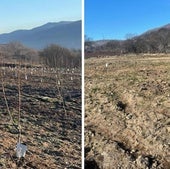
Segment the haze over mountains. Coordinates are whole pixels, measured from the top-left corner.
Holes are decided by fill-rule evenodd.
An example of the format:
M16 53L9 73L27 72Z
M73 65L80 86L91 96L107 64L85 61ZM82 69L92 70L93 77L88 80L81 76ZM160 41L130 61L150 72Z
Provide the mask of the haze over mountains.
M110 40L92 41L88 41L85 43L85 47L86 55L91 55L91 53L98 55L102 54L107 55L121 54L132 53L170 53L170 24L167 24L167 25L147 31L140 35L139 36L131 37L125 40Z
M68 21L54 22L50 22L44 25L28 30L17 30L13 32L9 33L0 34L0 44L5 44L10 42L15 41L19 42L28 47L35 49L42 49L47 46L51 44L56 44L61 46L64 47L72 49L81 49L81 22L80 20L78 21Z

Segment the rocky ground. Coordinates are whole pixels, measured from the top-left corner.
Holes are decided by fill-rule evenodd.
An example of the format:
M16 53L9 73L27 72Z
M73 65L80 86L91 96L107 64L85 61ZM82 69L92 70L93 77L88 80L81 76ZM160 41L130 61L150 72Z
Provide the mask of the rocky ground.
M124 56L103 58L93 58L85 60L85 168L90 169L162 169L170 169L170 55L148 55L128 56Z
M28 169L54 169L59 168L64 169L76 169L81 168L81 74L79 70L62 70L46 69L40 66L36 67L26 67L18 68L14 65L10 66L8 64L4 67L2 64L0 70L1 71L0 92L0 169L8 169L23 168ZM21 134L21 142L27 145L28 150L26 153L25 158L19 160L16 156L15 148L17 143L18 133L18 94L18 79L19 75L21 80L21 116L20 120L22 133ZM5 100L6 97L10 112L15 123L11 123L9 114L7 110L7 106ZM3 85L4 86L5 96L4 98Z

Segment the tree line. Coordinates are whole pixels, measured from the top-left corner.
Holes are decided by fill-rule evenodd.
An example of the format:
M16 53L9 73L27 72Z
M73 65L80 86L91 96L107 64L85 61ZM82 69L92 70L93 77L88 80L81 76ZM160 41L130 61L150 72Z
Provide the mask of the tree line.
M87 57L101 55L118 55L132 53L138 54L143 53L170 53L170 29L165 28L161 28L159 29L154 31L148 32L139 36L135 36L129 37L125 40L111 40L106 43L102 45L95 45L95 41L94 41L87 39L87 41L85 43L85 56Z
M37 51L26 47L20 43L18 42L11 42L11 43L3 45L0 45L0 52L1 58L3 55L3 58L21 61L30 63L37 62L44 64L45 66L63 68L70 68L81 67L81 50L72 49L68 49L55 44L52 44L46 47L40 51Z
M77 50L73 49L72 50L53 44L43 49L40 53L40 58L42 62L46 65L50 66L50 67L67 68L81 67L81 50Z

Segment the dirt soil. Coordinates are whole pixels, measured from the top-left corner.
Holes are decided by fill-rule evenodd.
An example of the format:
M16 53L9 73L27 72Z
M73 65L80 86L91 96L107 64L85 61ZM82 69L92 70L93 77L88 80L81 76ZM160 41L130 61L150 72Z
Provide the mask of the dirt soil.
M134 56L130 55L128 56L117 56L102 58L93 58L85 60L85 168L90 169L170 169L170 55L142 55Z
M8 66L4 67L1 65L0 72L1 70L0 93L0 169L14 169L18 168L23 169L65 169L81 169L81 75L80 70L62 70L46 69L40 66L36 67L18 68L13 65L12 67ZM18 139L18 132L17 128L18 122L18 76L20 76L21 82L21 127L22 131L21 136L21 143L26 144L28 150L26 153L25 158L17 159L15 149ZM5 94L14 123L14 124L11 123L10 118L5 101L2 85L2 78L4 84Z

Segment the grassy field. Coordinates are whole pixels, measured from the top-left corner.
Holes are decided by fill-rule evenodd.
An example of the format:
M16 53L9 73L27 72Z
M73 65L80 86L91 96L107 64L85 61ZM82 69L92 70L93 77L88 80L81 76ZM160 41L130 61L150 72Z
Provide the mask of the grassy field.
M81 72L77 69L71 70L63 69L57 70L44 67L40 65L23 66L17 65L11 65L8 63L2 63L0 69L1 74L0 89L0 168L4 169L8 168L13 169L17 168L44 169L50 168L51 169L61 168L62 169L66 168L75 169L81 168ZM21 143L26 144L28 150L24 159L18 160L16 156L15 148L18 140L18 132L17 128L18 122L19 95L18 88L18 78L20 75L21 86L20 84L21 92L21 116L20 120L21 128ZM14 124L11 123L9 114L7 110L7 106L4 98L6 97L10 112L14 121Z
M139 55L117 56L101 58L91 58L85 60L85 145L86 167L90 169L90 166L106 169L115 169L122 168L133 169L137 168L142 169L148 168L151 169L166 169L170 168L170 55L164 55Z

